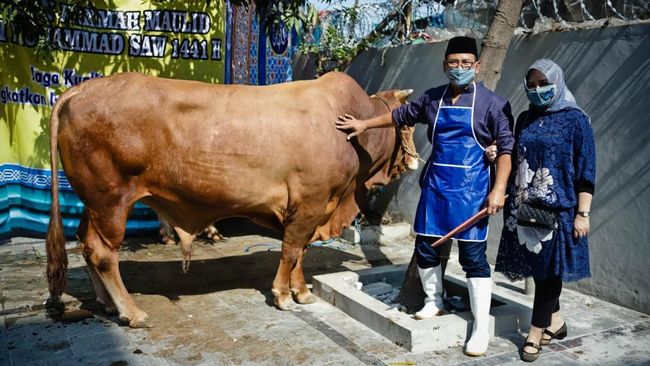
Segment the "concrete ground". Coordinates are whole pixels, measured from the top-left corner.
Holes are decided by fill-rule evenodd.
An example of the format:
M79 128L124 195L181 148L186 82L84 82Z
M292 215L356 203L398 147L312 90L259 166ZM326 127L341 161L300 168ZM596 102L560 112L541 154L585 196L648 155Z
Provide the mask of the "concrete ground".
M267 235L246 235L241 232L223 230L229 239L215 243L196 242L190 272L182 275L180 247L162 245L154 238L130 238L122 248L120 268L125 284L138 306L149 314L152 329L132 329L118 324L116 317L104 315L95 304L93 290L85 269L85 264L75 243L69 243L68 289L64 299L68 305L65 319L55 322L45 317L43 303L47 296L47 287L44 274L46 262L43 240L16 238L10 243L0 246L0 293L2 322L0 336L0 365L391 365L502 365L519 364L519 349L526 336L517 333L492 339L487 355L476 358L464 356L460 346L437 352L413 354L408 352L352 319L332 305L321 301L308 305L300 305L293 311L279 311L272 306L270 289L279 259L279 240ZM649 365L650 320L647 315L565 289L560 300L570 336L543 349L537 365ZM313 275L390 264L408 263L412 252L412 238L400 238L385 244L353 245L335 242L335 248L315 247L308 252L305 262L305 273L309 283ZM493 281L525 298L522 292L523 282L513 284L496 274ZM462 273L454 253L448 271Z

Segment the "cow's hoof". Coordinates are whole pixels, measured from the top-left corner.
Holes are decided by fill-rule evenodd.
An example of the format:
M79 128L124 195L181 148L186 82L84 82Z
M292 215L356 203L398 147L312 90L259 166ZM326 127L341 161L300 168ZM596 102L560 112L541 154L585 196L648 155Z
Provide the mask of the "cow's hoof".
M294 294L294 298L297 303L302 304L311 304L317 301L316 297L311 293L312 292L308 290L302 293L298 293Z
M128 324L129 327L134 328L151 328L151 326L148 322L148 317L146 313L141 312L136 316L132 317L121 315L119 317L120 322L124 324Z
M225 240L225 237L218 233L216 234L210 235L208 236L210 240L215 242Z
M46 312L49 317L56 318L61 317L65 311L65 305L63 301L58 297L55 298L51 297L46 300Z
M136 320L138 321L133 320L129 322L129 327L132 328L152 328L152 326L148 321L146 318L142 320Z
M274 303L277 308L281 310L287 311L292 310L295 308L295 304L292 299L292 297L288 294L284 295L274 297Z

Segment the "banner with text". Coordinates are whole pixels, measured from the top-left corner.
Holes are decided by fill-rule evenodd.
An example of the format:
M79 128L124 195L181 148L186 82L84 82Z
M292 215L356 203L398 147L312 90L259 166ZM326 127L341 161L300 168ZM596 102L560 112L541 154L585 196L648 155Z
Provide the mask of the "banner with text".
M225 76L225 0L205 2L114 0L109 7L106 2L96 1L94 9L84 9L82 17L71 26L55 28L50 32L55 50L52 60L37 56L35 41L19 39L14 34L12 25L0 18L0 137L0 242L17 235L43 236L47 230L50 203L49 124L51 109L58 97L68 88L90 78L102 77L121 72L132 71L169 78L197 80L214 83L223 83ZM66 235L74 235L83 206L60 170L61 201ZM127 232L132 234L150 231L158 226L154 213L143 205L136 204L127 225ZM68 5L60 1L58 6L63 21L68 14ZM119 94L120 90L106 90L107 98Z

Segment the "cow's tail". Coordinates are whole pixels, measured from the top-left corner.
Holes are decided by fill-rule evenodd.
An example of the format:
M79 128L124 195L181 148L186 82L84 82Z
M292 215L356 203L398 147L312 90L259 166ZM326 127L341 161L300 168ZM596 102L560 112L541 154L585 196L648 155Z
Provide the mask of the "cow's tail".
M50 219L46 239L47 265L47 273L48 285L50 296L47 302L47 312L51 315L59 315L64 311L64 306L61 300L61 296L66 286L66 275L68 263L65 247L65 240L58 196L58 145L57 141L58 137L59 113L62 107L66 104L68 99L76 93L68 92L61 96L53 108L50 121L50 143L51 165L51 196Z

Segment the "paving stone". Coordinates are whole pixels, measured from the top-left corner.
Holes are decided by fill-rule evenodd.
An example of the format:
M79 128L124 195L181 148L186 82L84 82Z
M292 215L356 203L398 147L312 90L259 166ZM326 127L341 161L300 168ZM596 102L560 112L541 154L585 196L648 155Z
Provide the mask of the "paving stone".
M519 352L512 352L505 355L498 356L493 359L488 358L485 363L478 360L461 364L462 366L478 365L489 365L487 366L498 365L508 366L513 365L525 365L530 363L528 363L521 361ZM569 366L586 365L574 360L569 359L558 353L552 352L543 352L538 359L533 364L537 365L552 366Z
M11 365L8 346L8 340L7 331L4 325L4 315L0 324L0 365Z
M39 341L36 337L28 338L16 339L14 343L9 342L9 351L11 359L14 365L24 365L38 363L51 359L59 358L64 359L73 357L73 353L70 347L70 341L65 337L59 337L46 339L42 338Z
M4 349L1 351L0 352L0 365L6 365L11 366L12 364L9 354L9 351L8 351Z
M46 361L46 366L104 366L108 365L115 366L167 366L168 364L164 359L157 357L146 355L133 354L126 351L110 350L110 351L92 354L88 354L81 356L76 356L72 358L59 358Z
M75 356L76 357L97 354L106 351L113 350L117 352L124 352L128 353L133 351L136 349L128 339L122 330L118 329L104 329L104 330L86 333L87 332L81 332L78 334L70 336L71 346Z
M431 365L474 364L478 365L521 364L518 351L526 334L510 334L492 339L486 356L474 358L463 355L461 345L435 352L409 353L322 300L310 305L296 305L294 311L280 311L273 307L270 289L280 254L262 247L247 248L260 243L280 243L274 238L245 234L212 245L197 241L190 273L180 274L180 250L178 246L164 246L147 239L138 239L124 246L121 254L121 272L136 304L148 313L154 327L147 329L133 329L117 324L116 317L95 313L93 317L68 323L54 322L41 311L3 313L0 334L0 365L109 365L113 363L135 365L329 365ZM569 338L545 347L537 365L591 365L650 364L646 350L650 329L650 321L646 315L589 297L567 289L562 292L562 312L569 325ZM374 264L408 264L413 250L412 237L376 245L341 246L343 252L332 248L312 248L305 259L305 273L308 284L314 275L367 268ZM44 264L35 253L44 253L43 241L27 240L22 244L0 246L0 291L8 290L11 296L32 305L41 304L47 289L44 279ZM71 242L68 257L73 264L68 271L70 283L65 299L89 306L93 305L94 294L81 257L75 251L75 244ZM512 284L495 273L493 280L524 301L531 301L523 292L523 282ZM464 277L455 253L447 271Z

